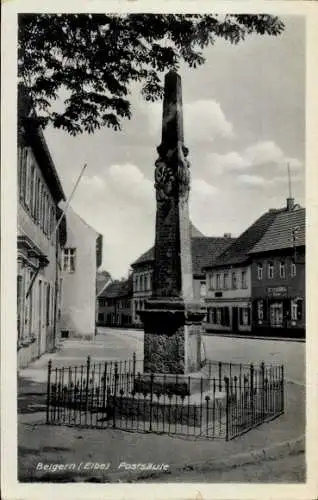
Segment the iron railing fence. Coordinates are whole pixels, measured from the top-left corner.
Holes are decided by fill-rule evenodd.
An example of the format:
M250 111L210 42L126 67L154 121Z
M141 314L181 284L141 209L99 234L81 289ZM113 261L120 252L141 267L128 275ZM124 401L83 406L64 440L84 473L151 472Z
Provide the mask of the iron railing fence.
M266 421L277 417L284 412L284 366L247 365L231 363L208 362L200 376L186 376L175 374L142 374L138 369L141 365L134 354L133 360L117 362L93 363L89 357L84 366L52 369L51 361L48 366L46 422L52 424L105 428L110 427L140 432L155 432L199 437L231 439Z

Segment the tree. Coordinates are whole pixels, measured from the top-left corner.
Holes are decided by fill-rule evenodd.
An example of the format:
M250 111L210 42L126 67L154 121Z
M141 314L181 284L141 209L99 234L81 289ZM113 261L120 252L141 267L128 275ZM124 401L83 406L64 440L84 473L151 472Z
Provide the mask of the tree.
M277 36L284 30L284 23L273 15L226 15L136 14L118 15L96 14L19 14L18 52L18 77L43 128L50 122L55 128L61 128L74 135L84 132L92 133L103 126L120 129L121 120L131 117L129 91L131 82L142 82L142 97L153 102L162 96L163 90L159 74L172 68L177 70L181 61L194 68L204 63L203 49L214 44L217 38L222 38L233 44L237 44L252 33ZM54 102L61 94L66 95L62 111L54 110Z

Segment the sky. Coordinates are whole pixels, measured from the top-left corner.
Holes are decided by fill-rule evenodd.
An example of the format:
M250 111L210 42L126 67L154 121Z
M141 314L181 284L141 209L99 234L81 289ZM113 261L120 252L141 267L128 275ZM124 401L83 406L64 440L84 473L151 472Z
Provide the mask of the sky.
M303 207L305 203L304 173L305 169L305 22L302 16L283 17L286 28L280 37L249 36L243 43L234 46L222 40L204 52L206 63L195 70L181 65L185 146L189 147L189 158L191 165L190 217L195 226L206 236L222 236L227 233L237 236L267 210L284 206L288 195L287 163L291 172L292 195ZM103 236L103 260L101 268L109 271L114 279L127 276L130 264L154 244L156 203L153 184L154 166L161 137L162 102L148 103L141 98L140 86L131 86L132 119L124 122L121 132L105 128L92 135L82 135L74 138L49 126L44 132L66 195L70 194L84 164L88 164L71 204L74 210Z

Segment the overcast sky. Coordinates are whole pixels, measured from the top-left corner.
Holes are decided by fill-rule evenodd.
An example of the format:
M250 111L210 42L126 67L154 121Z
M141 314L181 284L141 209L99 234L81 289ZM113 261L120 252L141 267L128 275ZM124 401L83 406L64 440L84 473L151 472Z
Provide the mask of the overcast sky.
M206 64L198 69L181 68L183 94L185 137L191 163L192 187L190 194L190 216L197 228L207 236L222 236L226 231L236 237L265 211L285 205L288 192L287 163L291 163L292 193L297 202L304 205L305 130L305 25L303 17L284 18L286 25L285 33L278 37L251 36L235 47L221 40L213 47L205 51ZM162 102L150 104L143 101L136 86L131 88L132 120L124 122L122 132L116 132L106 128L91 136L85 135L74 138L62 131L46 128L45 135L65 191L69 195L85 161L88 166L72 202L74 210L104 236L103 259L102 268L108 270L114 279L127 275L130 264L154 243L155 197L153 185L154 163L157 157L156 146L160 144Z

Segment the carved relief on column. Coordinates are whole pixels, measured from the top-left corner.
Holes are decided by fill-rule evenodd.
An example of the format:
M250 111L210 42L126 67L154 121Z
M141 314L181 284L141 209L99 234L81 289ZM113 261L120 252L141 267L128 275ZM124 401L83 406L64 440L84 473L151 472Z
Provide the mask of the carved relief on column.
M156 197L158 201L166 200L175 196L178 195L187 201L190 188L190 163L187 157L188 153L188 149L179 141L176 148L163 152L161 147L158 147L159 157L155 163L155 181Z
M175 189L175 181L176 181L174 173L172 169L164 159L159 156L155 163L155 181L156 197L157 201L161 201L166 200L173 197Z
M187 158L188 154L188 149L184 145L179 142L178 145L178 169L177 173L178 183L178 191L180 196L183 200L188 201L189 194L190 188L190 163Z

